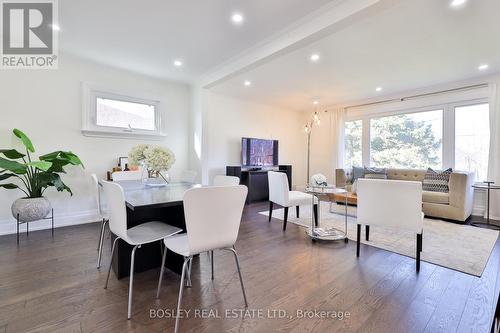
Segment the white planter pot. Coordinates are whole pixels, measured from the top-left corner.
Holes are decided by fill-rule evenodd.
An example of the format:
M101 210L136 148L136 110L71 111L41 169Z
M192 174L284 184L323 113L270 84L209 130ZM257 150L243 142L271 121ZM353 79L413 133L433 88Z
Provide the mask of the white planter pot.
M40 220L48 216L52 208L49 200L43 197L39 198L20 198L15 201L12 205L11 209L13 217L17 220L19 215L19 222L30 222Z

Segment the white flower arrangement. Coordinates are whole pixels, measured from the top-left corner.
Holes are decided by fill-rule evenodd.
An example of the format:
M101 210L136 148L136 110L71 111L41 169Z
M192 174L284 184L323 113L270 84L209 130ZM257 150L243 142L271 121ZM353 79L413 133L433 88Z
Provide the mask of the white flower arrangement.
M158 174L162 171L168 171L172 166L175 162L175 154L169 149L165 147L142 144L134 147L129 153L129 163L137 166L141 165L148 170L149 174L156 173Z
M327 186L327 178L322 174L316 174L311 177L311 182L313 186Z

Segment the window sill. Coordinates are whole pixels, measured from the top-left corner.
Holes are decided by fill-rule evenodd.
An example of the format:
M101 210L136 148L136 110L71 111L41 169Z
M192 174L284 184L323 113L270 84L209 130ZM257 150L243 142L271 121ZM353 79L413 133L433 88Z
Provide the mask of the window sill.
M81 131L84 136L89 137L112 138L132 139L153 140L163 140L166 136L166 134L160 133L161 134L154 133L150 134L148 133L126 132L120 132L106 131L94 130L82 129Z

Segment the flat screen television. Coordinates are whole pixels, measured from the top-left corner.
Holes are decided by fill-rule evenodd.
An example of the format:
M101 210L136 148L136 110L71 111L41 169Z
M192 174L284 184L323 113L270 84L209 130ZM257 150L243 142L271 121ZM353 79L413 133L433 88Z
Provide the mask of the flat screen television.
M278 165L278 140L273 140L250 138L242 138L242 167L270 167Z

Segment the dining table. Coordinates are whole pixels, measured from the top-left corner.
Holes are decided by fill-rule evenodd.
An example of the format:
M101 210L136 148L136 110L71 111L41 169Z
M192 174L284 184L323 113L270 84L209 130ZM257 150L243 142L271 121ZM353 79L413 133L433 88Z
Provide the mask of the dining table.
M153 221L159 221L179 228L186 232L183 202L184 193L188 190L197 187L202 187L198 184L185 182L171 182L162 186L150 186L144 183L140 180L129 180L125 181L116 181L124 190L127 218L127 229L141 224ZM136 251L135 258L135 272L140 272L159 267L161 266L161 242L156 242L143 245ZM118 241L114 254L112 268L117 278L120 279L129 276L131 254L133 247L123 241ZM165 267L179 274L182 269L183 257L168 250ZM118 237L111 232L111 241Z

